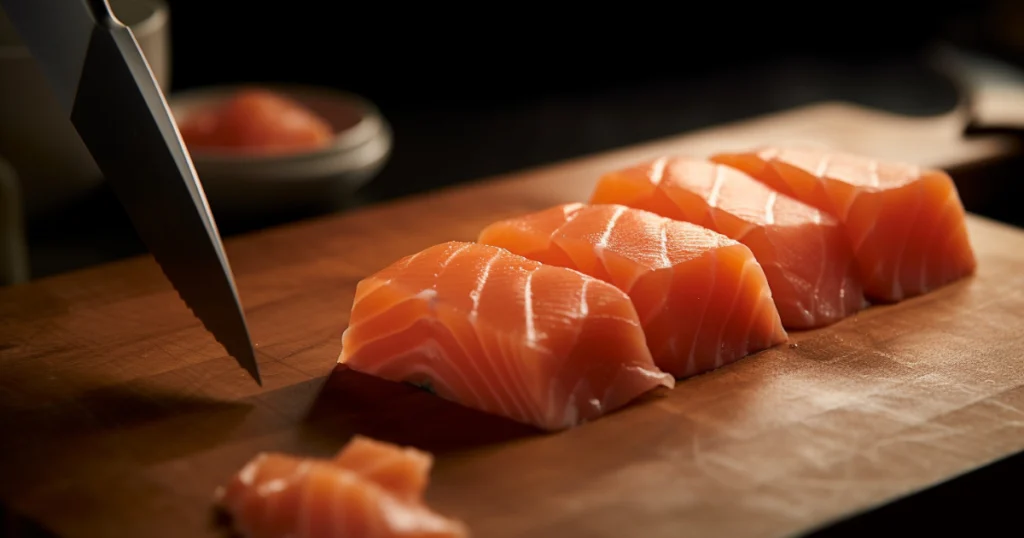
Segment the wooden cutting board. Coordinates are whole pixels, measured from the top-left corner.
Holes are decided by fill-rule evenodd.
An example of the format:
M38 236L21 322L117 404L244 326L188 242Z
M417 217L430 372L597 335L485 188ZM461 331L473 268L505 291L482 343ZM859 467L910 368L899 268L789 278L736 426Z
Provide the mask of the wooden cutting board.
M1024 231L972 216L968 227L981 264L977 276L896 306L876 307L827 329L792 334L792 342L650 396L622 411L565 433L543 435L509 421L471 411L408 387L334 369L356 281L405 255L445 240L472 240L483 226L497 219L587 197L599 173L667 152L700 154L776 141L816 140L839 148L929 165L952 166L998 157L1012 148L997 139L962 141L958 118L906 119L841 104L825 104L518 174L230 240L227 245L261 362L265 385L258 388L189 313L149 258L133 259L0 291L0 497L8 507L62 536L219 536L210 505L212 491L260 450L279 450L307 456L329 456L356 432L433 451L438 458L427 498L440 512L464 519L479 537L787 536L894 499L1024 448Z

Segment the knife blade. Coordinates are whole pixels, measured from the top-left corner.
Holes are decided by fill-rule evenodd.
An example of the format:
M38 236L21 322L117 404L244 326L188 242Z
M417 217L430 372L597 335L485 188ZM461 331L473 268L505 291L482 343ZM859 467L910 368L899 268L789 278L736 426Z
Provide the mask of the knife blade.
M262 386L261 376L230 266L214 219L190 157L155 78L130 29L117 20L106 0L0 0L19 36L33 54L90 153L124 207L137 232L185 303L232 357Z

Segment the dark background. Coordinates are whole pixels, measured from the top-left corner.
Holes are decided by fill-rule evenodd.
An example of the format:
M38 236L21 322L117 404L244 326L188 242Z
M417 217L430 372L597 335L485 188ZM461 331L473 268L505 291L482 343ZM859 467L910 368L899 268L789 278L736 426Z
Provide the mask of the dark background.
M948 43L1020 63L1024 56L1024 0L924 2L871 1L804 4L676 3L656 8L633 3L595 4L576 9L497 3L458 8L379 2L372 5L291 0L262 6L255 2L171 0L174 91L220 83L287 82L325 85L356 92L376 103L395 130L395 150L387 167L359 194L357 203L371 203L823 100L841 99L907 115L937 115L950 109L959 97L951 81L927 65L927 54L937 43ZM905 527L916 535L963 525L983 534L1020 535L1021 525L1008 503L1021 495L1003 491L1024 476L1019 456L915 497L823 531L823 535L859 535ZM33 276L40 277L144 252L115 200L102 192L73 208L29 222ZM981 202L967 209L1012 222L1018 197ZM254 222L218 222L226 236L282 222L278 216ZM1005 525L1007 533L985 533L994 525ZM1020 171L1019 167L998 172L1009 179Z
M225 83L287 82L330 86L359 94L376 103L394 130L394 152L381 174L359 192L350 206L380 201L820 101L839 99L908 115L933 115L950 110L959 98L953 83L926 61L936 44L954 44L1017 62L1024 57L1024 0L951 1L934 3L871 0L835 3L678 2L657 7L637 4L597 4L581 9L549 5L493 4L455 8L387 2L355 4L300 0L261 5L253 2L167 0L171 10L172 92ZM40 277L145 252L115 198L103 189L71 208L34 218L28 225L32 275ZM239 220L217 217L225 237L308 216L312 213ZM1015 214L1013 207L981 204L967 209L996 217Z
M206 2L171 0L174 48L173 83L175 90L217 83L275 81L320 84L354 91L376 102L396 129L396 149L389 167L364 193L371 199L395 196L796 106L810 101L839 98L909 114L934 114L950 108L956 99L950 84L924 65L923 54L938 41L987 46L1000 42L996 26L1018 1L956 1L928 3L928 9L911 9L912 2L878 1L812 3L677 2L657 7L634 4L597 4L584 10L500 3L470 8L406 7L390 2L336 7L337 15L310 16L323 4L309 0L288 2L286 9L227 9L247 3L221 2L223 9L211 10Z

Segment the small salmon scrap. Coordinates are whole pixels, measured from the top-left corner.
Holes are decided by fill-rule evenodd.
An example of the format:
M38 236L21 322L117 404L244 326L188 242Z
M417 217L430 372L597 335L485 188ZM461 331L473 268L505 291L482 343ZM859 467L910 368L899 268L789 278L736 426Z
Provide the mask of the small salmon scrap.
M218 505L230 515L236 529L246 538L387 538L391 537L442 538L465 538L470 534L462 522L439 515L424 505L423 498L433 460L432 455L410 447L401 447L357 435L332 459L301 458L278 453L260 453L215 494Z

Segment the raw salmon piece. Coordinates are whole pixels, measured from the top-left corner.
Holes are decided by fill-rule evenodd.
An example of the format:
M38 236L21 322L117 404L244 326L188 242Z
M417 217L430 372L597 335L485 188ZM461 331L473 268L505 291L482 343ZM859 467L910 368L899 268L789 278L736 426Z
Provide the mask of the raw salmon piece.
M655 364L678 379L706 372L782 342L787 338L763 271L748 247L706 228L620 205L587 205L576 203L553 207L543 211L493 223L481 232L478 242L498 246L540 262L572 268L615 285L629 295L639 315Z
M356 436L333 460L301 458L278 453L261 453L253 459L222 488L215 494L218 505L231 515L236 529L246 538L394 537L452 538L469 536L464 523L438 515L423 504L423 491L432 461L430 454ZM401 474L409 474L406 479L397 479Z
M397 496L407 499L421 499L426 488L433 460L430 454L410 447L401 447L362 436L355 436L336 456L333 461L337 465L359 472L364 478L374 481Z
M568 428L615 410L657 386L674 387L674 378L655 366L635 309L626 294L612 285L570 269L542 264L494 246L462 242L446 242L406 257L358 283L339 361L352 369L390 380L428 386L435 394L465 406L551 431Z
M288 97L264 89L252 88L239 91L224 103L210 109L196 111L179 121L179 131L189 150L213 149L269 153L282 153L322 148L330 143L334 133L331 125L300 103Z
M946 172L901 163L880 161L864 157L821 149L769 147L754 151L715 155L714 160L745 171L771 187L830 213L843 223L859 265L867 296L877 302L894 302L922 294L975 273L976 259L967 233L965 211L954 182Z
M792 330L816 328L834 323L862 309L866 304L855 261L842 229L835 219L816 209L770 189L739 171L704 160L680 156L663 158L606 174L600 179L591 198L591 203L616 203L650 211L672 219L696 223L743 243L751 250L763 269L784 327Z

